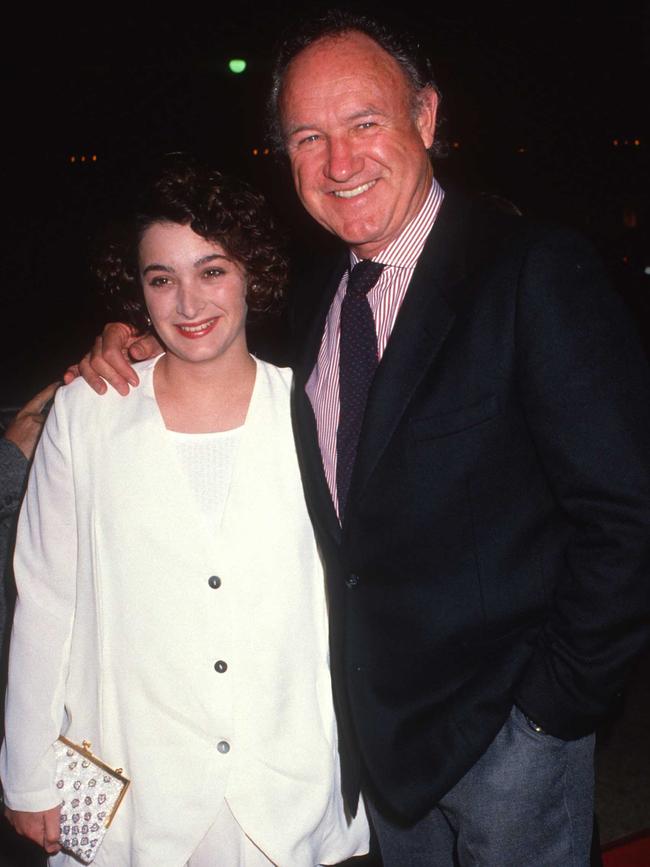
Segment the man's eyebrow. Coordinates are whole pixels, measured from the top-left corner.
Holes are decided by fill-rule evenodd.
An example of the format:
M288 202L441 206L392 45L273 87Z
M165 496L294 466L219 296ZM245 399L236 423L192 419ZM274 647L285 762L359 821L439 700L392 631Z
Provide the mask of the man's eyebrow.
M356 111L352 114L347 117L348 121L358 120L358 119L372 115L377 115L384 116L386 112L376 107L371 105L364 108L360 109Z
M317 125L301 124L290 128L286 131L285 136L288 138L302 132L308 131L313 131L318 129Z
M385 111L373 105L369 105L356 111L344 118L344 122L352 122L373 115L385 116ZM311 131L317 131L321 128L316 124L302 123L290 128L286 133L286 137L288 138L302 132Z

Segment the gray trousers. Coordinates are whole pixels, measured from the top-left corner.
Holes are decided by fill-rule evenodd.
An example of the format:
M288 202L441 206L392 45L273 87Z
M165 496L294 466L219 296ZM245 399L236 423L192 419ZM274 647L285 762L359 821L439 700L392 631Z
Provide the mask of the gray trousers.
M367 805L377 834L385 867L589 867L593 817L594 768L593 762L594 735L567 742L534 730L520 710L514 707L508 719L484 755L430 813L413 826L402 826L385 817L372 802Z

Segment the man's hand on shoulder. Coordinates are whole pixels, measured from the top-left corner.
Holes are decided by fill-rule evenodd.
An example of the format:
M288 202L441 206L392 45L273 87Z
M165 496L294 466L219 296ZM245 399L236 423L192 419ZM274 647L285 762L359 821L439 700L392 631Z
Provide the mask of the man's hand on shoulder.
M120 395L128 395L131 386L138 386L139 380L129 360L142 361L157 355L161 350L161 345L152 334L140 335L133 327L121 322L107 324L101 335L97 337L92 348L77 365L70 366L64 375L64 383L69 384L80 374L98 394L105 394L107 381Z

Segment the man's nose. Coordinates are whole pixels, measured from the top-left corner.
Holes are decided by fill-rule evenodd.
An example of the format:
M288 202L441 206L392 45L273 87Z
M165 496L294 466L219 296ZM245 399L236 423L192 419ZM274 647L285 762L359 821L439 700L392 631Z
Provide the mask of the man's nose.
M353 143L345 137L331 138L328 144L327 161L325 167L325 175L332 180L339 182L345 182L359 172L363 166L363 157L356 151Z

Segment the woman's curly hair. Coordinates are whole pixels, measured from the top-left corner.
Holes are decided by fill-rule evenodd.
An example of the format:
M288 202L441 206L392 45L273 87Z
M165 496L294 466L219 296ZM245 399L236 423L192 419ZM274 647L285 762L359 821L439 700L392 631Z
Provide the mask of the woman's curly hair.
M273 221L264 198L241 181L229 177L189 157L176 155L171 159L167 158L162 168L140 196L133 218L115 232L103 244L94 262L93 271L111 313L141 330L147 329L147 313L138 270L138 248L144 233L154 223L173 223L190 226L195 233L209 241L219 243L230 257L243 267L247 278L246 297L249 311L253 314L271 313L279 309L283 300L287 277L287 261L281 250Z

